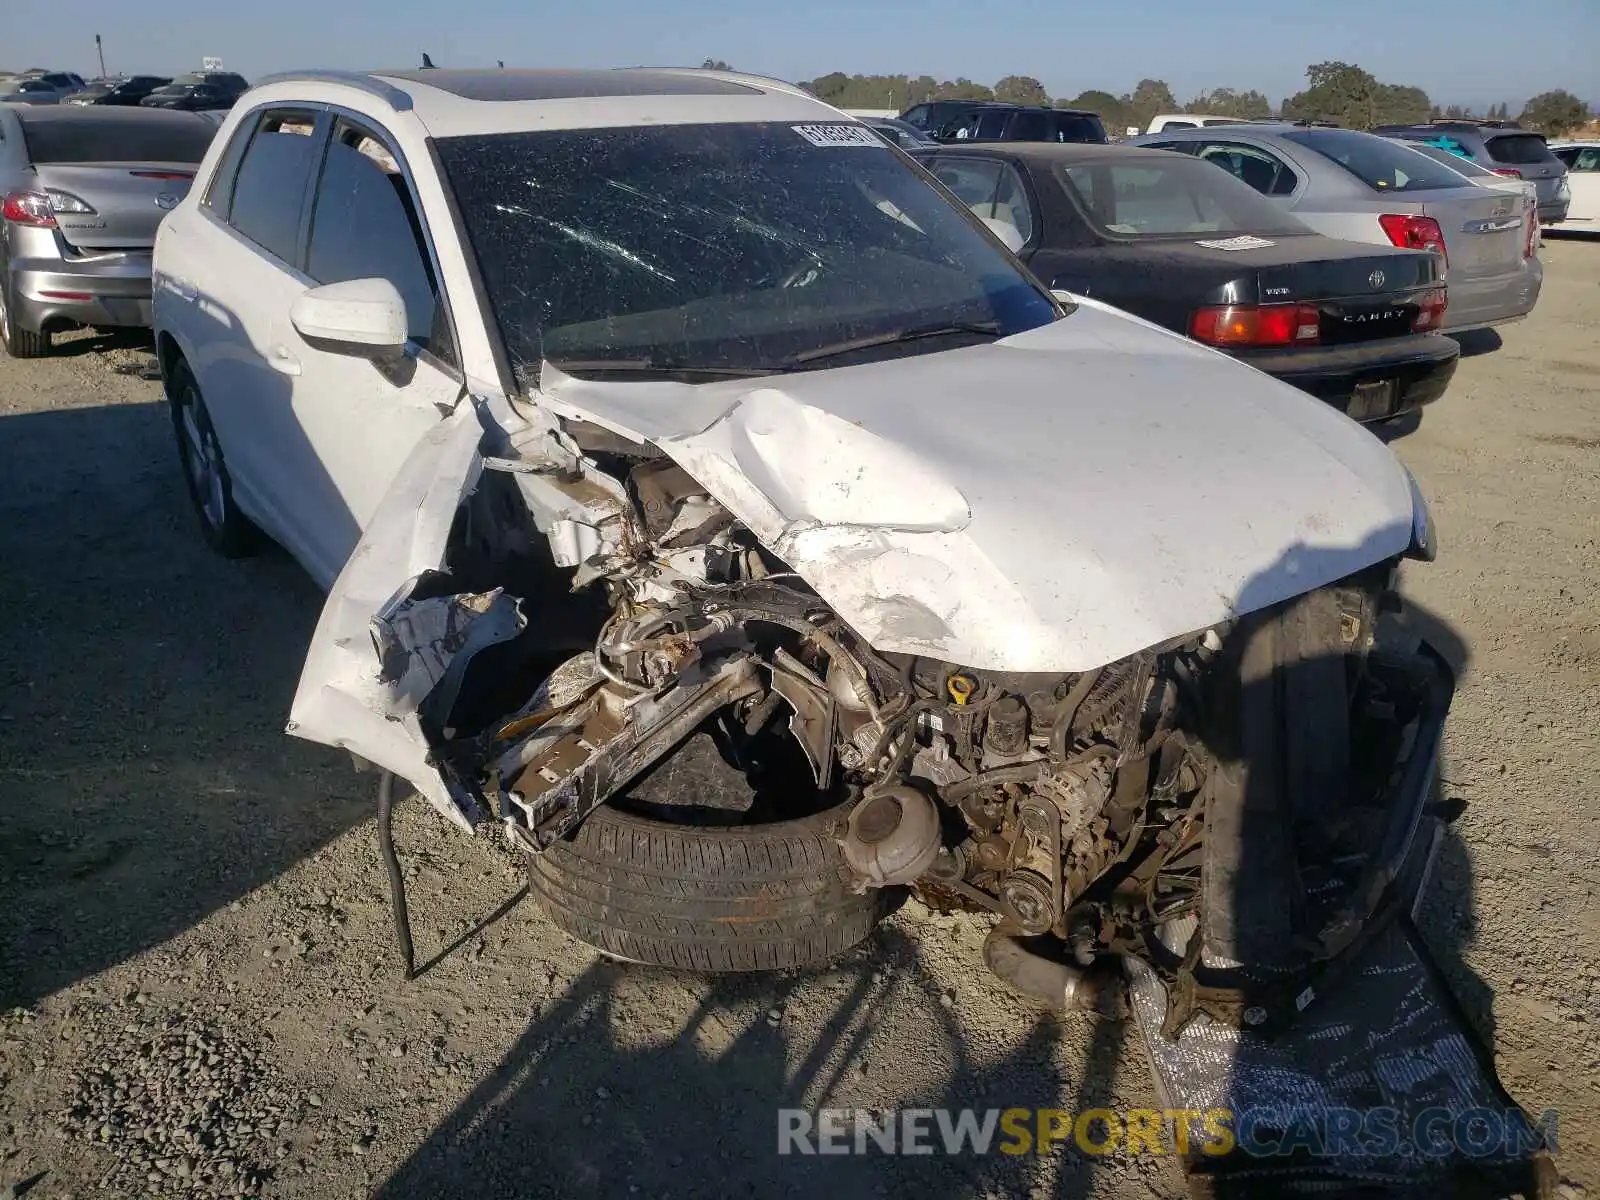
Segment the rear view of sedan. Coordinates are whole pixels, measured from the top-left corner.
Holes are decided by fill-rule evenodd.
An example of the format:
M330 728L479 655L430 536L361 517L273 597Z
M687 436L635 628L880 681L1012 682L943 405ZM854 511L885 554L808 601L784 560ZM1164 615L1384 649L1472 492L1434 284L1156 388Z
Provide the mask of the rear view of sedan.
M79 326L149 326L151 313L151 250L160 220L184 197L217 127L190 114L119 108L59 106L46 108L0 108L0 342L13 357L37 357L50 353L53 332Z
M1320 236L1222 172L1187 157L1120 147L1012 144L977 147L944 146L914 155L1053 288L1097 299L1221 350L1319 398L1361 421L1385 420L1428 404L1444 393L1456 367L1460 347L1437 332L1448 304L1438 256L1420 251L1366 245Z
M1369 243L1434 251L1442 258L1451 306L1444 331L1453 333L1520 320L1535 307L1542 284L1542 267L1535 255L1538 221L1517 196L1476 186L1458 172L1397 141L1353 130L1280 124L1172 131L1131 140L1131 144L1188 153L1235 176L1321 234Z

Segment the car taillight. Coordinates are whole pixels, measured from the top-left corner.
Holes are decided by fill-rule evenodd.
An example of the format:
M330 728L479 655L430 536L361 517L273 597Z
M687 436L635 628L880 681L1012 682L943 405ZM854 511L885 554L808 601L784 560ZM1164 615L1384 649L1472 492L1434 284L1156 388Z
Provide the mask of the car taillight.
M46 189L46 195L53 213L61 214L96 215L96 210L84 200L70 193L54 189Z
M6 195L0 206L0 219L13 224L37 227L54 227L56 223L49 196L41 192L19 191Z
M1435 288L1423 293L1418 301L1418 311L1412 326L1413 332L1424 332L1440 329L1447 306L1447 291L1442 288Z
M1497 168L1492 171L1497 176L1513 177L1518 179L1522 178L1522 174L1520 170L1513 168Z
M1284 304L1263 306L1215 306L1203 308L1194 313L1190 326L1190 337L1210 345L1224 347L1261 347L1314 345L1320 343L1320 316L1315 306Z
M1448 253L1441 228L1435 218L1413 215L1387 214L1378 216L1379 224L1394 246L1403 248L1431 250L1443 258L1445 267L1448 268Z
M1529 209L1527 223L1527 231L1524 255L1525 259L1534 257L1539 243L1539 221L1536 207Z

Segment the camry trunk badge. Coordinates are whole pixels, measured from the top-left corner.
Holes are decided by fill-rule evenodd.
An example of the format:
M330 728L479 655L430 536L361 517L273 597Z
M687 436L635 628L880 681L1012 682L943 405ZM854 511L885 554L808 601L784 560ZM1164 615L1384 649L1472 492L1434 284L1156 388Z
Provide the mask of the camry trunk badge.
M1386 281L1386 277L1383 271L1379 270L1374 270L1368 277L1369 284L1375 289L1381 289L1384 285Z

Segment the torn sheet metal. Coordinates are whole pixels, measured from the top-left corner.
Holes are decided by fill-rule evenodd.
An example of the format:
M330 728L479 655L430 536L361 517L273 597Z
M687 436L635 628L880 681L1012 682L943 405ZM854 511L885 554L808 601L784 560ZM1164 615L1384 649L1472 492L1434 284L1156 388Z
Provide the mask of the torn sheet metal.
M426 705L441 723L452 712L467 667L476 653L486 647L513 639L527 626L518 600L500 589L478 594L461 594L416 598L418 588L432 580L430 573L411 580L372 619L372 638L379 662L379 680L394 687L397 707L419 713Z
M420 690L431 672L419 662L390 680L379 661L372 630L374 618L395 601L397 584L443 568L448 538L458 506L475 486L482 468L479 446L484 434L479 405L465 404L427 432L404 464L330 593L311 641L286 730L297 737L346 749L406 780L452 821L469 830L486 815L454 794L432 762L417 710L427 693ZM441 658L441 675L447 673L449 663Z
M1071 316L995 343L842 368L705 384L580 380L547 367L538 400L552 411L662 448L806 580L854 629L880 651L914 653L988 670L1081 671L1296 595L1407 550L1412 522L1411 490L1401 466L1376 438L1320 402L1232 359L1087 300Z

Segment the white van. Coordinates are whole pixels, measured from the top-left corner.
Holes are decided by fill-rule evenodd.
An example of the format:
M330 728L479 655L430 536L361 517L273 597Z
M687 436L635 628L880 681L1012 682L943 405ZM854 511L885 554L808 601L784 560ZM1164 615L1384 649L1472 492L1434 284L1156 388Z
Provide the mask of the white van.
M1229 117L1181 113L1156 115L1144 133L1149 134L1161 132L1168 129L1185 129L1244 123L1242 119Z

